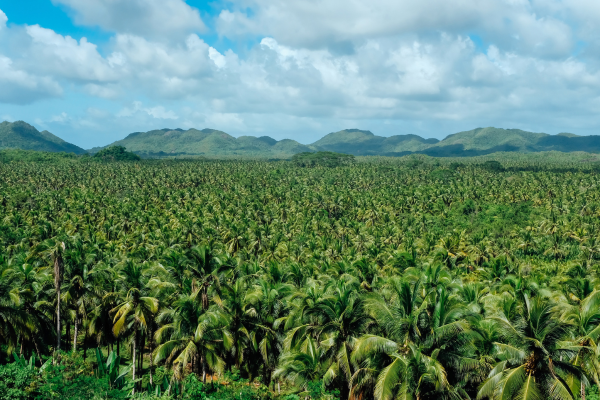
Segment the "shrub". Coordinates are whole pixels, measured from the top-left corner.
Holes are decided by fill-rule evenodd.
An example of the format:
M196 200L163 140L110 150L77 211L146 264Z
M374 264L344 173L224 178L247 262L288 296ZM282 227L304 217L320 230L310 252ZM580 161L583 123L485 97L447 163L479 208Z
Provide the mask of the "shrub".
M141 159L138 155L132 152L128 152L125 147L121 146L112 146L101 150L93 156L94 158L103 160L108 161L137 161Z
M13 363L5 365L0 365L0 400L19 400L32 399L36 393L35 388L35 382L36 372L33 370L27 369L16 363Z

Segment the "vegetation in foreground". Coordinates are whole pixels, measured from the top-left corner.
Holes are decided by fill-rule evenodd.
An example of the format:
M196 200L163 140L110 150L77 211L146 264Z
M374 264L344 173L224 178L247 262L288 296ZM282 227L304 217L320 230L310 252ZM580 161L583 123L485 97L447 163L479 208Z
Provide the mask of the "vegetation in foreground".
M471 163L412 157L306 168L287 162L211 162L207 161L111 163L0 163L0 399L103 398L302 399L540 399L597 399L600 369L597 343L600 332L599 252L600 206L597 168L587 163L535 164L503 160Z

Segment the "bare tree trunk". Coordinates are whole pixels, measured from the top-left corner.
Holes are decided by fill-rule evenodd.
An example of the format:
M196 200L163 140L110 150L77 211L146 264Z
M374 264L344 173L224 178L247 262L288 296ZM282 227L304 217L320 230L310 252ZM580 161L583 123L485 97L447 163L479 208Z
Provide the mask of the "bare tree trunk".
M204 355L201 356L202 372L203 376L202 381L203 379L203 384L206 384L206 362L204 356Z
M77 344L78 328L78 324L79 314L77 309L75 315L74 327L73 346L73 352L76 352L77 348Z
M581 400L586 400L585 391L585 386L583 380L581 380Z

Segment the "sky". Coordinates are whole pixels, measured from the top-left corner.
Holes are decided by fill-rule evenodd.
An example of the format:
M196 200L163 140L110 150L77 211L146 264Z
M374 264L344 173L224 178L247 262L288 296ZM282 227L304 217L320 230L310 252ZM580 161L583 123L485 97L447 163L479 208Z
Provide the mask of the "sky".
M378 135L416 134L440 139L454 132L489 126L551 133L570 132L584 135L600 133L600 1L592 0L217 0L0 0L0 120L23 120L84 148L109 144L132 132L166 128L213 128L237 136L246 135L290 138L308 144L331 132L349 128L367 129Z

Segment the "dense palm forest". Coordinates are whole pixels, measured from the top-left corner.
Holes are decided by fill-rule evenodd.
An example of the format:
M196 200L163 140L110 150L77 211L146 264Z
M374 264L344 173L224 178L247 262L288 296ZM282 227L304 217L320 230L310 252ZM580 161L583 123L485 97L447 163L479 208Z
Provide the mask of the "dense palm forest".
M83 160L46 163L14 162L0 165L0 399L92 398L305 399L597 399L599 379L600 289L600 174L590 163L534 164L522 162L458 163L380 158L337 166L258 161L155 161L96 163Z

